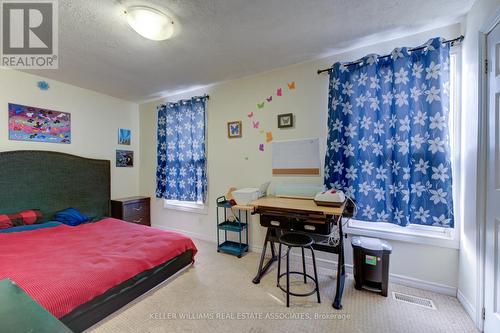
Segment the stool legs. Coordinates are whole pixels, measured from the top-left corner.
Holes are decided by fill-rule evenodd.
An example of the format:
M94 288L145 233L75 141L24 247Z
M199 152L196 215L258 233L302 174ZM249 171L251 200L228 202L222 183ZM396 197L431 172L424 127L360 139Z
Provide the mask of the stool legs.
M311 251L313 264L315 281L315 286L317 294L317 297L318 303L321 303L320 298L319 286L319 282L317 272L315 257L314 249L311 247L310 248Z
M278 261L278 265L277 282L277 286L279 286L279 282L281 273L281 261L282 245L283 244L279 243Z
M306 284L307 282L306 273L305 256L304 251L304 247L301 247L302 255L303 271L304 283Z
M306 273L305 254L304 247L301 247L303 272L298 272L296 271L290 272L290 252L293 246L287 246L286 253L286 272L282 274L281 271L281 263L282 243L279 243L278 266L277 285L282 291L286 292L286 306L289 307L290 305L290 274L296 274L303 275L304 279L304 283L307 283L307 277L313 280L315 289L308 293L301 294L293 293L291 295L298 296L308 296L316 293L318 303L321 303L319 287L319 282L315 257L314 249L310 246L305 246L311 250L313 264L314 274L314 278ZM280 279L281 275L286 275L286 289L280 285Z
M290 291L290 273L289 264L290 252L291 248L289 246L287 250L286 261L286 270L287 268L286 277L286 285L287 283L286 290L287 298L286 302L286 306L289 307Z

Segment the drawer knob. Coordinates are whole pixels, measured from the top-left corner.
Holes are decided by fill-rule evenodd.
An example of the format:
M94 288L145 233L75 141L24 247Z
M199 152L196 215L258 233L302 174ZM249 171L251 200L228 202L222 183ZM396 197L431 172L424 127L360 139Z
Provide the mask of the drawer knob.
M280 222L278 221L271 221L270 224L274 226L280 226Z
M317 228L316 227L312 225L304 225L304 229L306 230L313 231Z
M143 208L141 206L137 208L134 207L133 209L136 211L139 211Z
M133 220L134 223L141 223L143 219L144 218L140 218L136 220Z

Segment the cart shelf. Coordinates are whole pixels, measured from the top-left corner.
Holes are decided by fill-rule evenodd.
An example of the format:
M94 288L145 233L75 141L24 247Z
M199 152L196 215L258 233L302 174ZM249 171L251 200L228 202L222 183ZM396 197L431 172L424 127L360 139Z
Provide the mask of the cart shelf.
M248 250L248 246L247 244L230 241L226 241L224 242L218 246L218 251L227 253L235 255L239 257L241 257L242 253L246 252Z
M218 227L220 230L224 230L238 232L243 230L247 227L247 223L243 223L234 221L225 221L218 224Z
M232 207L231 203L229 201L225 200L223 201L217 202L217 207L230 208Z

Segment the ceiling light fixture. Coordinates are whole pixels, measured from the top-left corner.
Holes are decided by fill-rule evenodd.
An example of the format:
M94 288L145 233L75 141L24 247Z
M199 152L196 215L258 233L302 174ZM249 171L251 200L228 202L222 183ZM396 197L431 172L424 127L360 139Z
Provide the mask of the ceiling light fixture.
M126 16L127 22L138 34L148 39L158 41L169 39L173 34L174 30L173 25L174 23L172 19L164 13L156 9L144 6L132 6L127 8L125 12Z

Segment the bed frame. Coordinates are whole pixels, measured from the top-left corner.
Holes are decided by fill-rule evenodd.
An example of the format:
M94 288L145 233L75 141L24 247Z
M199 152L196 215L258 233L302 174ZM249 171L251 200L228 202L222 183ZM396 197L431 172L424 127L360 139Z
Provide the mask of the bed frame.
M70 207L74 207L88 216L99 217L110 216L110 160L91 159L57 152L24 150L26 151L17 151L0 152L0 214L7 214L29 209L40 209L45 220L50 220L55 212ZM142 273L114 287L87 303L83 304L59 319L75 332L80 332L90 327L167 279L192 263L192 251L190 250L160 265Z

